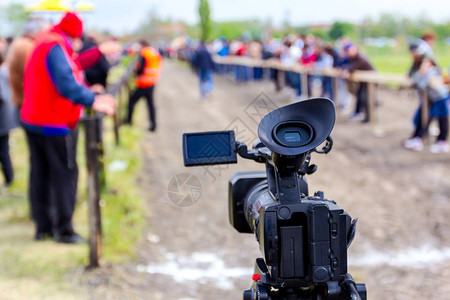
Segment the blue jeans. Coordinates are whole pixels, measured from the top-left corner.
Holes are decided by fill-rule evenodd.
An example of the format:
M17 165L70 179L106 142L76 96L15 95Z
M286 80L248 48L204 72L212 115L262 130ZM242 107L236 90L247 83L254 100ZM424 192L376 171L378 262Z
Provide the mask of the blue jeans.
M439 125L440 133L438 137L437 136L437 141L446 141L447 139L449 128L449 123L448 118L449 114L448 103L449 99L448 97L432 103L430 109L429 113L429 117L425 124L422 124L421 119L421 105L417 110L414 116L413 120L416 127L413 137L421 137L425 135L428 129L430 123L434 118L438 120Z
M256 68L253 68L253 76L255 80L262 80L263 78L263 68L258 67L254 67Z
M237 65L235 69L235 80L238 82L245 82L249 81L250 77L250 68L246 66L243 66Z
M331 99L333 98L333 92L332 79L333 78L324 76L323 78L322 76L322 97L327 97Z
M301 85L301 78L299 73L292 72L288 71L286 71L285 74L286 84L295 90L296 94L296 96L300 96L302 92Z
M212 92L214 86L213 81L213 70L200 70L198 73L199 78L200 82L200 92L201 98L203 98L208 94Z

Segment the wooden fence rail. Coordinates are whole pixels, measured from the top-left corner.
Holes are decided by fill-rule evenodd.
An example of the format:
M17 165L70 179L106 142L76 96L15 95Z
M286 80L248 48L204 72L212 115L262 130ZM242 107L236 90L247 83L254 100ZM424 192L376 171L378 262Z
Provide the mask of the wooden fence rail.
M394 85L406 88L414 88L413 81L405 75L380 73L373 71L356 71L352 73L349 78L344 78L342 71L333 68L321 69L314 69L305 67L298 64L292 65L285 65L278 59L269 59L265 60L246 57L232 56L214 56L213 59L216 64L232 66L244 66L252 68L275 69L281 71L287 71L301 74L300 81L303 98L308 96L308 75L320 75L332 78L333 91L334 91L333 99L339 109L338 84L338 79L345 79L353 82L364 83L368 83L368 94L369 120L372 122L379 122L375 117L376 101L376 89L378 85ZM420 91L421 95L421 110L422 112L420 121L424 127L428 121L429 110L426 91ZM438 78L431 80L430 85L441 84L442 79Z

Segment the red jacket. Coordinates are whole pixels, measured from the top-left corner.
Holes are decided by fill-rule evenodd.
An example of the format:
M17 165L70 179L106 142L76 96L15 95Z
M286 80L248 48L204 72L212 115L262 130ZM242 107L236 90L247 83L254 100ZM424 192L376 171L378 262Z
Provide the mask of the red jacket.
M28 58L24 76L24 101L21 110L21 118L27 124L40 127L63 128L74 129L78 122L81 114L82 106L62 96L55 87L48 72L46 64L49 51L57 44L61 47L72 69L75 80L81 84L84 82L83 74L79 65L73 58L73 52L69 43L64 37L63 33L55 27L40 34L35 41L35 46Z
M310 65L316 62L318 58L317 54L314 52L310 53L304 53L301 58L301 63L304 65Z

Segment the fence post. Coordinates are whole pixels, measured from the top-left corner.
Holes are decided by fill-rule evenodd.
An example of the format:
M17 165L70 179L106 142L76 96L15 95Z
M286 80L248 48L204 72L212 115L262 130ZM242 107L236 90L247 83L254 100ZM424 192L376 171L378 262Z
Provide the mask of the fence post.
M426 89L422 89L424 90L419 90L419 92L421 100L421 113L419 122L421 122L422 129L424 130L424 134L423 139L426 142L428 142L428 130L425 130L427 127L429 119L429 111L428 94Z
M113 117L114 127L115 144L118 145L120 144L119 127L120 129L121 123L121 119L120 121L121 116L120 111L121 111L122 93L122 88L121 85L119 91L117 94L118 103L117 104L117 108Z
M376 106L376 101L375 96L376 98L376 91L375 93L376 88L376 84L371 82L369 82L368 84L367 82L368 88L367 95L367 99L368 103L367 104L368 112L368 116L369 122L374 123L376 116L375 112Z
M307 99L309 94L308 87L308 75L307 71L303 71L305 72L299 72L299 73L301 76L301 86L302 94L303 94L305 99Z
M270 69L266 67L263 67L263 79L266 80L270 80Z
M336 108L339 112L340 109L339 100L339 88L338 77L334 76L330 78L332 78L333 100L335 104Z
M106 187L106 183L105 160L104 150L103 137L103 115L97 114L95 116L96 125L95 126L96 132L95 130L96 135L95 137L96 139L98 155L98 172L100 188L100 191L103 191Z
M98 153L99 155L98 142L98 123L96 115L92 111L88 111L84 123L85 124L86 154L88 174L88 195L89 217L89 267L92 268L98 267L102 254L102 234L101 223L100 200L100 191L99 168Z
M124 103L128 103L125 101L128 100L124 94L125 93L125 89L124 86L128 84L127 81L125 81L123 87L122 85L119 91L117 111L119 128L122 125L124 121L124 116L125 118L123 111L124 107Z

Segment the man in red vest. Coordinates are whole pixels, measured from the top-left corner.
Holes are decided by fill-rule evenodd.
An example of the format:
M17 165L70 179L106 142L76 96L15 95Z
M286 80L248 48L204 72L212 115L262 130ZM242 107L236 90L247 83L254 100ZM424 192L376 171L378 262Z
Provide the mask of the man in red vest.
M141 48L140 55L136 68L137 77L136 80L136 89L129 99L127 123L131 125L132 123L132 117L135 105L142 96L146 98L149 111L150 121L150 131L154 131L156 128L155 110L153 102L153 96L154 88L160 77L162 65L162 58L158 51L148 45L147 41L140 41Z
M82 110L83 106L92 107L95 111L113 114L115 110L115 99L110 95L97 95L85 86L83 73L71 46L73 40L81 37L83 29L82 20L74 13L66 13L58 24L38 35L35 41L34 47L28 57L24 75L24 98L21 110L21 118L25 129L30 150L30 157L31 165L29 189L32 217L37 227L35 239L40 241L52 235L55 241L63 243L77 243L83 241L75 232L72 226L72 220L76 199L78 171L76 160L76 136L75 132ZM50 210L50 198L54 199L55 216L51 216Z

